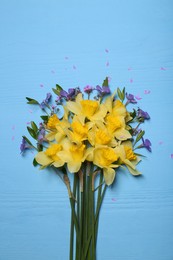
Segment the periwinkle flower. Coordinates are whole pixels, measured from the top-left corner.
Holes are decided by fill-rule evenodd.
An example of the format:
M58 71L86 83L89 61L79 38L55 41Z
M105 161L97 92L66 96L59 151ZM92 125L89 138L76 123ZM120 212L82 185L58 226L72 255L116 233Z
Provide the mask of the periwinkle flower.
M45 109L46 107L49 103L51 99L52 95L51 93L47 93L46 97L47 98L43 100L40 104L41 109Z
M150 117L148 113L139 108L138 107L137 114L137 119L138 117L139 121L142 121L150 119Z
M104 86L100 87L98 84L96 87L96 89L99 93L100 96L103 96L107 94L111 94L109 93L111 92L109 86Z
M146 148L150 153L152 151L151 146L152 145L149 139L144 139L142 136L142 140L143 144L140 146Z
M46 141L46 140L45 136L46 132L44 127L41 123L40 126L37 139L39 144L40 144L45 141Z
M138 102L136 101L134 95L126 93L127 102L129 103L133 103L134 104Z
M32 148L31 147L24 138L22 138L22 142L20 146L20 149L21 153L24 153L26 149Z

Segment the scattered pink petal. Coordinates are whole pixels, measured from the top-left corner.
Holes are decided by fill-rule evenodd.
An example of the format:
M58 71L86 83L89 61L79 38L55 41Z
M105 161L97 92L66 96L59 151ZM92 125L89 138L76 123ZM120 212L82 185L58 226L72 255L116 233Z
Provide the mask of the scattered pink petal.
M166 68L165 67L161 67L160 70L166 70Z
M112 197L112 201L115 202L118 200L114 198L113 199Z
M30 108L29 111L28 109L29 113L33 113L33 112Z
M109 62L108 63L107 61L106 66L109 66Z
M137 100L141 100L142 98L141 99L140 95L136 95L135 97Z
M12 130L15 130L15 125L13 125L12 128Z
M27 125L31 124L31 122L26 122Z
M52 72L50 73L55 74L55 71L53 70L50 71Z
M130 82L131 83L133 83L133 79L131 77Z
M128 71L131 71L133 69L130 67L129 66Z
M45 86L42 84L40 84L41 89L43 87Z
M105 52L108 53L110 51L107 49L105 49Z
M74 65L73 64L73 69L76 70L76 66Z
M68 60L70 58L67 56L65 56L65 59Z
M173 154L171 154L171 158L173 159Z
M163 143L163 141L159 141L159 145L162 145Z
M12 141L14 141L15 137L16 136L12 136Z
M113 79L111 77L108 77L108 82L109 82Z
M144 90L144 94L150 94L152 92L149 90Z

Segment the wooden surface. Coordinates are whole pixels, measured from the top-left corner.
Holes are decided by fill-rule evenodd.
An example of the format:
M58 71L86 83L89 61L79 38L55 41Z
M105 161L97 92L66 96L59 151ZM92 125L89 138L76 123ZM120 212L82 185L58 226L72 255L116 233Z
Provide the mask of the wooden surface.
M0 141L1 145L0 184L0 260L68 260L70 212L66 189L58 178L53 173L46 170L41 172L32 167L33 154L29 153L22 158L19 149L22 135L27 135L26 126L32 120L39 122L40 111L26 105L25 98L27 96L42 100L56 83L61 84L66 89L71 87L101 84L106 75L111 78L110 84L112 91L117 87L126 87L127 91L141 97L138 104L151 115L151 121L145 123L146 137L152 141L152 154L143 151L147 158L138 166L144 175L136 179L127 172L118 172L115 184L107 191L101 213L99 231L97 260L173 260L173 225L172 221L173 209L173 127L172 119L173 111L173 40L172 1L139 1L135 0L129 1L48 1L23 1L19 0L5 1L0 0L0 91L1 116Z

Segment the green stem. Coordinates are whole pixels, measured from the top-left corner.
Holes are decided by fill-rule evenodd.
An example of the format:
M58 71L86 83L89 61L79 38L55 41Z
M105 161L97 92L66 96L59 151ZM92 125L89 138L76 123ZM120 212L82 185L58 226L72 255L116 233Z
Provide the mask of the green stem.
M107 185L105 185L99 201L98 206L96 211L95 220L95 225L98 220L98 218L100 210L103 200L104 196L106 191ZM83 260L85 260L87 256L91 240L91 239L93 235L93 233L91 232L88 237L88 238L84 252Z
M80 202L79 187L79 179L77 173L75 173L75 177L73 178L77 179L77 188L76 193L77 197L76 195L77 199L77 207L76 212L77 218L79 225L79 235L80 233L80 221L79 216L80 206ZM76 235L76 259L80 259L80 237L77 236L77 233Z
M73 256L74 240L74 224L72 210L71 213L71 223L70 238L70 258L68 259L73 260ZM74 198L76 194L76 180L78 179L74 178L73 187L73 194ZM73 198L72 203L72 207L74 208L75 206L75 202Z
M98 189L97 200L97 205L96 212L98 212L100 203L102 190L103 180L103 175L101 171L100 173L100 177ZM99 220L99 216L96 222L95 229L95 240L97 243L98 228Z

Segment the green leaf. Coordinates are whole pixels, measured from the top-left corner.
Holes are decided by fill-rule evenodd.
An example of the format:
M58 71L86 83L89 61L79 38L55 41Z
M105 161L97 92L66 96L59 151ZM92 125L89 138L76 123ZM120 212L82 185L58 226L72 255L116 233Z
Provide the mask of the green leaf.
M109 83L108 81L108 77L106 77L102 84L103 87L108 87Z
M42 151L43 151L43 145L41 144L37 144L37 148L39 152Z
M122 103L124 101L125 97L125 86L122 91Z
M117 88L118 97L119 97L122 102L124 99L123 94L119 88Z
M52 88L53 92L57 95L59 96L60 95L60 91L56 90L58 89Z
M38 164L35 158L34 157L33 162L34 167L36 167Z
M41 119L45 122L43 123L47 123L49 118L49 116L44 115L39 117L41 117Z
M137 110L133 109L133 112L130 112L130 116L134 119L136 116L136 111Z
M38 128L34 121L32 121L31 124L32 128L37 135L38 129Z
M33 146L33 145L30 141L26 136L22 136L29 145Z
M145 133L145 131L140 131L136 138L134 145L142 138Z
M37 139L37 135L33 129L31 127L27 126L27 129L30 135L35 139Z
M54 89L52 89L56 95L60 95L60 93L63 89L60 85L56 84L56 89L52 88Z
M28 100L27 104L38 104L39 106L39 102L37 100L27 97L25 98Z

